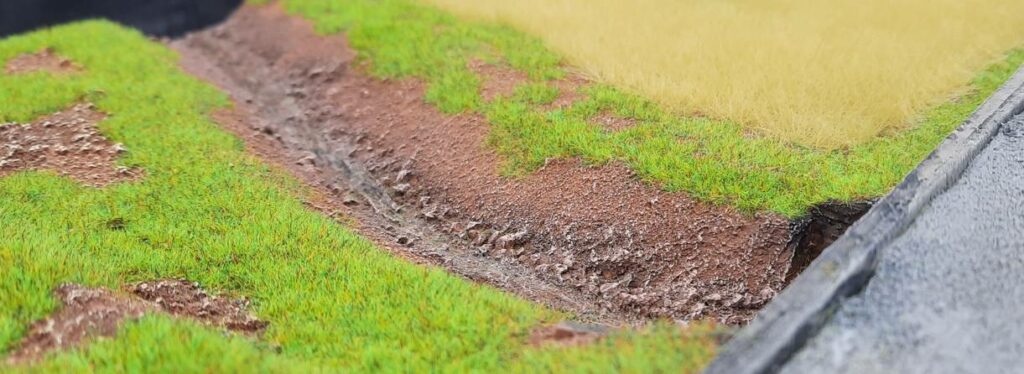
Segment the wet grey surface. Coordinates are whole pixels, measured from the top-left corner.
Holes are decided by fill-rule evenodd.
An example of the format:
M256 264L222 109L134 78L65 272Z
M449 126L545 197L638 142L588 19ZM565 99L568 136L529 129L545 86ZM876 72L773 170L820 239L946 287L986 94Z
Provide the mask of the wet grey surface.
M990 373L1022 371L1024 362L1024 116L1019 115L1003 125L991 142L972 162L960 180L926 207L906 231L880 252L875 275L862 292L844 301L822 330L789 360L781 371L785 373L862 373L885 372L912 373Z

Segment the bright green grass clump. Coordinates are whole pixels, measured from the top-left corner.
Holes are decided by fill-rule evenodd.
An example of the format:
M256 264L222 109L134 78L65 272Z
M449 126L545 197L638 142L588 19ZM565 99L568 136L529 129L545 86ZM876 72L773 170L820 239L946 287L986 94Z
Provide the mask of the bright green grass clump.
M156 316L125 325L116 339L98 341L82 350L55 355L38 366L0 369L37 371L194 372L275 371L488 371L545 368L557 370L593 369L592 364L626 370L667 371L700 367L714 351L708 340L664 326L639 333L624 334L586 348L538 351L524 346L528 330L564 316L516 298L432 269L406 263L389 255L330 220L304 208L298 197L306 193L297 183L246 155L239 140L220 130L207 116L211 110L229 104L223 94L179 71L174 53L136 33L106 22L88 21L0 40L0 66L17 55L49 48L85 67L82 73L57 76L42 73L14 76L0 74L0 122L25 121L68 107L80 99L92 102L110 117L98 125L111 141L124 143L130 152L120 162L146 170L143 179L95 190L49 172L23 172L0 179L0 357L12 349L32 321L45 317L57 307L50 291L64 281L117 289L129 283L160 278L182 277L199 282L209 290L252 298L256 315L272 323L264 336L256 340L213 331L188 322Z
M425 98L446 112L476 111L487 116L493 126L491 144L507 158L506 173L517 176L540 167L547 158L580 157L591 163L624 162L646 180L671 191L683 191L701 200L733 206L747 212L770 211L793 217L802 215L813 205L831 200L846 201L882 196L892 188L1024 62L1024 50L1013 50L1002 63L991 66L973 79L971 91L952 101L927 111L912 129L890 134L847 149L828 151L802 147L747 132L737 123L671 114L646 100L607 86L588 87L586 100L566 110L545 111L539 106L554 98L537 87L565 75L560 58L546 49L540 41L503 26L459 20L445 12L407 0L284 0L285 9L312 20L320 33L346 32L352 45L369 64L371 72L381 77L419 77L430 84ZM511 98L484 103L479 94L480 78L466 67L473 58L505 63L528 74L533 81ZM639 120L640 126L616 133L607 132L589 120L603 110Z

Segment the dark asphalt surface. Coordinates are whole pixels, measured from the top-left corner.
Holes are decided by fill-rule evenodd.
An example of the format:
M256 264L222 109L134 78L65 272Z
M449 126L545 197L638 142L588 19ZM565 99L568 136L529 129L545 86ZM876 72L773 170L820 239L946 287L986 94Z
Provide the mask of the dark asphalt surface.
M43 27L84 19L103 18L135 28L149 35L164 36L178 36L190 31L209 26L222 20L241 4L242 0L0 0L0 37L24 32Z
M844 301L820 333L790 359L782 369L784 373L996 373L1024 371L1024 209L1024 115L1019 115L1003 125L991 142L973 161L956 184L933 200L907 229L881 252L875 275L862 292Z

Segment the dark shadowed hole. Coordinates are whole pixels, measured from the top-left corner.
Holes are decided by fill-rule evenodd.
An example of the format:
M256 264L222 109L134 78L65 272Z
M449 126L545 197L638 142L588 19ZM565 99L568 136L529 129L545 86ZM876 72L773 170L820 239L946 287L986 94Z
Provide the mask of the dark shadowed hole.
M218 23L224 19L241 4L241 0L0 0L0 37L11 35L49 26L85 19L105 18L137 29L151 36L177 36Z
M864 201L848 203L829 202L813 208L809 216L799 222L796 226L793 241L796 245L793 258L785 282L789 283L811 264L824 250L836 240L855 222L871 208L872 202Z

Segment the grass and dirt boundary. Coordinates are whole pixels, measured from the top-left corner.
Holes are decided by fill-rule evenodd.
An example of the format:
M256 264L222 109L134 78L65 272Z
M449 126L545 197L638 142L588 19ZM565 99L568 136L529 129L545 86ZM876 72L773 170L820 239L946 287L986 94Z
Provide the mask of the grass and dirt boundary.
M118 289L127 285L154 279L187 278L217 292L249 298L255 315L271 323L260 340L222 334L187 321L153 315L123 326L115 340L100 339L84 349L52 356L38 366L9 369L59 371L105 368L113 370L232 370L241 366L274 371L410 369L444 366L451 370L494 368L517 370L564 367L699 367L714 349L703 338L689 339L678 328L661 324L641 333L627 333L584 347L551 350L528 348L526 340L530 330L566 316L433 269L407 263L380 250L341 225L302 206L305 187L244 153L241 142L219 129L208 117L210 111L229 104L222 94L179 71L174 53L134 32L109 23L90 20L0 41L0 62L48 48L83 67L81 73L59 76L42 72L0 76L0 115L4 121L26 122L84 100L109 117L98 124L101 133L128 150L118 163L146 171L142 179L96 189L47 172L17 173L0 179L0 236L7 238L0 246L0 296L0 346L12 350L31 322L45 317L58 307L50 291L67 282Z

